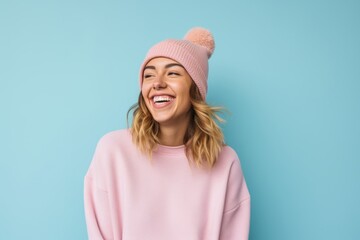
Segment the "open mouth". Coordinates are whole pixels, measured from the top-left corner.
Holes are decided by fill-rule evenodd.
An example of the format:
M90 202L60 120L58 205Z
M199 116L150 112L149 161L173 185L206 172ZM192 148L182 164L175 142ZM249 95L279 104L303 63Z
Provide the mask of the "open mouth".
M161 107L169 105L175 98L171 96L167 95L156 95L158 96L154 96L152 99L153 104L157 107Z
M168 96L154 96L153 98L153 102L156 103L160 103L169 102L173 100L175 98Z

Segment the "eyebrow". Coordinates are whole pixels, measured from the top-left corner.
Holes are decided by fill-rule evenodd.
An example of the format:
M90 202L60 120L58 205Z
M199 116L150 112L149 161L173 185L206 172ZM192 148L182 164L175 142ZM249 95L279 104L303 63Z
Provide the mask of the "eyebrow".
M178 66L184 68L181 64L175 63L171 63L166 65L165 64L165 68L169 68L174 66ZM147 66L143 69L145 70L146 69L151 69L155 70L156 69L155 66L153 66L149 65L151 66Z

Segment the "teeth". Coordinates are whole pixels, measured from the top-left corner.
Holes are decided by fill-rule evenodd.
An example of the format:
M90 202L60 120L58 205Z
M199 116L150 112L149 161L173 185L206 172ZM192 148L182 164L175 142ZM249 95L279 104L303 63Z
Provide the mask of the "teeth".
M172 100L173 100L173 98L168 96L155 96L153 99L153 100L155 103L160 102L168 102Z

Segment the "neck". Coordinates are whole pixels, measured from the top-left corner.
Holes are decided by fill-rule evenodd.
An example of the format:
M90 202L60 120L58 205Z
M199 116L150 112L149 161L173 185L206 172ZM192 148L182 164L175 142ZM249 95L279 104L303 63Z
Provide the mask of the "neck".
M166 126L160 125L160 134L159 136L160 140L160 144L168 146L176 146L183 145L184 143L184 137L186 133L188 127L188 123L184 124L180 124L176 126Z

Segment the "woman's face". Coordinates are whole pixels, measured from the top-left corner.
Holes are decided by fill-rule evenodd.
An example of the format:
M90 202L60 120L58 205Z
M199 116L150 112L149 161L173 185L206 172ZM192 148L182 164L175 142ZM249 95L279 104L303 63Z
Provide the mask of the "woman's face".
M145 66L143 74L142 93L145 102L155 121L156 121L162 126L177 126L190 123L189 122L191 114L190 111L191 107L190 96L190 88L192 83L192 79L182 65L172 59L161 57L150 60Z

